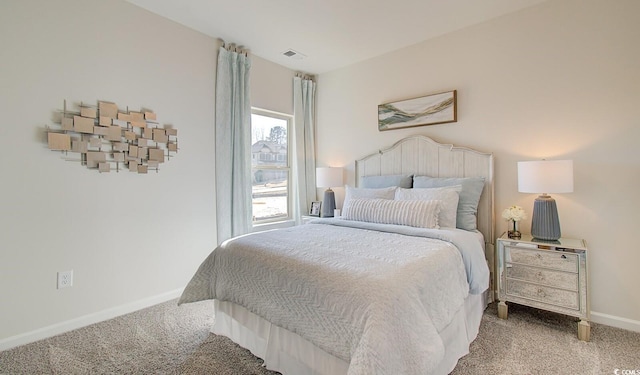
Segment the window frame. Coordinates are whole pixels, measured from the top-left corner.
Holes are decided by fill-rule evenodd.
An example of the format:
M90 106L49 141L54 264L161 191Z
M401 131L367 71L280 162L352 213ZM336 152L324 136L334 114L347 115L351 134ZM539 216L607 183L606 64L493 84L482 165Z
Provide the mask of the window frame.
M286 121L287 130L286 134L287 150L287 157L282 159L287 162L285 167L274 165L266 165L253 166L254 157L251 157L251 171L252 177L255 170L267 170L286 171L288 176L287 183L287 217L283 216L269 219L265 219L257 221L253 220L253 193L251 196L250 204L252 208L252 217L251 224L252 228L258 228L266 226L288 222L292 221L294 217L293 208L292 186L294 179L292 166L291 145L292 140L291 135L293 128L293 123L294 119L292 115L287 114L255 107L251 107L251 114L273 118ZM277 163L279 158L277 156L269 159L275 160L263 160L259 153L256 161L265 161ZM253 122L250 127L253 139ZM253 144L251 140L249 146L251 148ZM252 184L253 191L253 181Z

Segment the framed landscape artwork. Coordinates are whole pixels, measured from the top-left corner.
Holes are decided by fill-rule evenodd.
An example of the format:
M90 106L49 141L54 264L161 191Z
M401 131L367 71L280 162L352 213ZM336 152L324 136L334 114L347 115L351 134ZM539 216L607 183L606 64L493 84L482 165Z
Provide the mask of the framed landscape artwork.
M378 105L378 123L379 131L383 131L410 127L439 124L453 122L457 122L457 90L435 94L417 98Z

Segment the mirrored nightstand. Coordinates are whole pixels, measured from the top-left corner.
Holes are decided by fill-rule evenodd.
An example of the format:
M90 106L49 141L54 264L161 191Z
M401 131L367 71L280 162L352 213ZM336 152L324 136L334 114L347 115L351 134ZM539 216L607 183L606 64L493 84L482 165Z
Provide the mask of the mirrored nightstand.
M578 339L585 341L590 341L589 307L586 241L579 239L560 238L556 241L535 240L529 235L523 234L520 239L510 239L504 233L498 240L498 289L499 293L498 316L503 319L507 319L508 309L506 302L511 302L576 317L581 319L578 325Z

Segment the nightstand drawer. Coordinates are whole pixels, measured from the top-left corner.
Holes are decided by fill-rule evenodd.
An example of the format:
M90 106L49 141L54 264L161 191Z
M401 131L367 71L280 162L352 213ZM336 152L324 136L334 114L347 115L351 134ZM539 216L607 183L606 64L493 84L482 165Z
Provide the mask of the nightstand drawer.
M548 268L571 272L578 272L578 256L574 253L549 250L525 249L509 246L505 246L506 256L507 262L511 262Z
M545 303L575 310L580 310L579 298L579 294L576 292L556 289L548 287L531 284L519 280L509 279L507 277L506 284L507 284L506 291L507 295L515 296Z
M528 267L515 264L508 264L506 268L506 274L508 278L514 279L518 279L534 283L539 284L578 291L579 279L577 273L570 273L544 269Z

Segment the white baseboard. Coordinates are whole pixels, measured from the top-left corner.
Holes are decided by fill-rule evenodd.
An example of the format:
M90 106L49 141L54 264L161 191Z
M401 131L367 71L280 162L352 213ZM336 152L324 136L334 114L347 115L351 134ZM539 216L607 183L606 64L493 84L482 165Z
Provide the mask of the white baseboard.
M0 351L8 350L12 348L44 339L76 329L107 320L177 298L181 295L183 288L165 293L104 310L55 324L35 330L0 340Z
M629 319L597 312L592 311L590 315L592 322L636 332L640 332L640 321Z

